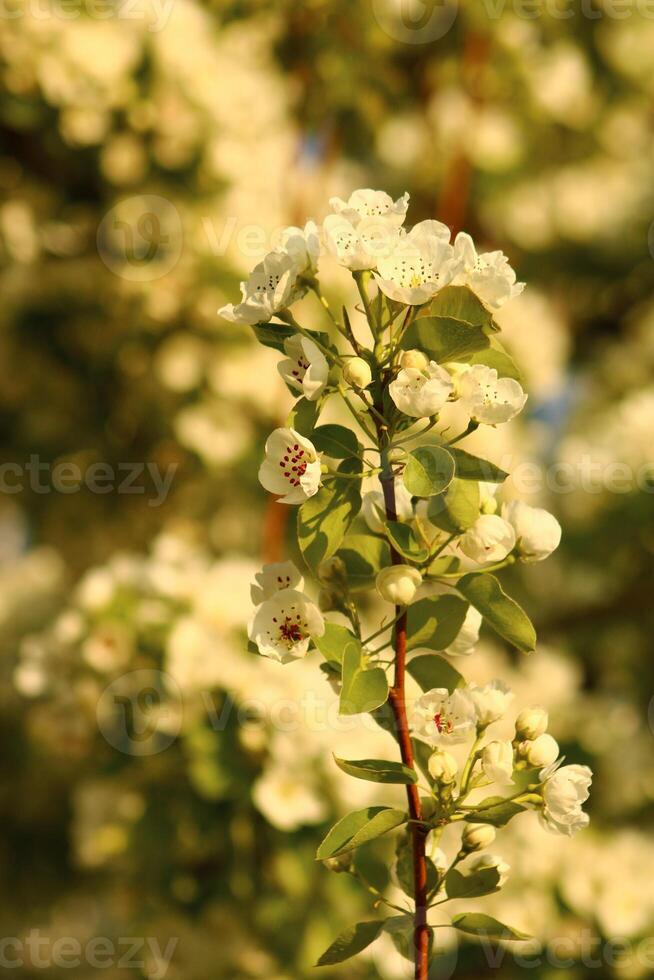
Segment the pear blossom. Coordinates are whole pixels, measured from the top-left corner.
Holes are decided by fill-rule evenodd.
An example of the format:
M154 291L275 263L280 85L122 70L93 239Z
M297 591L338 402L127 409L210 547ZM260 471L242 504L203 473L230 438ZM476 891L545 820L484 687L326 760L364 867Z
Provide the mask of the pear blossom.
M533 562L546 559L559 545L561 538L561 526L555 517L545 509L533 507L521 501L516 500L504 504L502 508L502 517L512 525L515 531L517 550L523 560L527 562Z
M407 305L424 305L442 288L452 282L459 268L453 248L449 243L450 231L445 225L433 220L426 220L415 225L411 231L400 236L392 253L379 259L375 277L380 290L391 299Z
M380 258L393 252L399 235L397 226L381 218L356 219L356 224L346 216L349 212L328 215L323 221L322 232L327 250L335 257L339 264L353 272L374 269Z
M294 226L289 226L282 231L280 237L280 250L288 254L295 264L299 274L311 275L316 272L320 251L320 230L317 224L310 220L301 228Z
M455 281L455 285L467 285L490 309L498 309L508 300L521 294L526 284L516 282L516 275L502 251L494 251L479 254L470 235L461 231L456 237L454 244L454 253L460 265Z
M267 769L255 783L252 790L252 798L255 805L269 823L287 833L296 830L303 825L321 823L327 816L327 807L319 786L311 785L305 772L300 774L289 769L287 765L276 764Z
M539 706L532 706L522 710L517 717L515 727L517 736L521 738L533 740L537 738L547 730L549 719L548 712L543 708Z
M261 571L255 574L255 581L250 588L252 602L257 605L273 597L275 593L283 589L293 589L302 590L304 583L303 577L293 562L287 560L286 562L274 563L264 565Z
M370 219L381 219L398 228L403 224L408 207L409 197L408 191L395 201L385 192L366 188L354 191L346 202L338 197L332 197L329 202L333 212L343 215L355 226Z
M397 605L407 605L412 602L418 589L422 583L422 576L419 570L409 565L403 564L399 564L382 568L377 575L376 582L377 589L382 599Z
M588 798L590 785L592 781L592 770L586 765L570 765L559 768L557 763L541 771L540 778L542 784L543 806L541 821L551 831L571 837L575 832L589 825L589 817L582 809L582 805Z
M482 771L489 780L502 783L511 782L514 768L514 752L512 744L507 741L494 740L486 744L482 751L481 759Z
M457 689L450 695L446 688L429 690L415 701L409 723L410 730L415 737L427 743L435 746L461 743L469 739L474 733L476 725L476 714L474 704L467 689Z
M265 257L255 268L247 281L241 282L242 302L236 305L228 304L218 311L219 315L231 322L251 325L270 321L274 315L286 309L304 294L305 290L298 282L298 270L295 260L290 254L280 251L268 253Z
M278 428L269 436L265 446L266 457L259 470L259 479L264 488L280 497L280 502L287 504L300 504L317 493L321 483L321 459L313 444L307 439L291 428Z
M325 357L316 344L309 338L296 334L286 339L283 346L287 357L278 364L279 373L289 386L303 395L309 401L315 401L324 390L327 384L329 373L329 366Z
M322 636L325 629L324 619L318 607L301 592L295 589L287 588L278 591L259 606L249 626L248 633L250 640L257 645L260 654L282 663L287 663L300 658L306 654L312 638Z
M482 514L468 530L464 533L459 542L460 549L466 556L479 563L501 561L509 555L515 546L515 533L513 527L506 521L497 515Z
M504 861L501 857L489 854L481 854L474 858L468 865L468 869L471 874L486 869L495 869L499 875L498 888L502 887L506 883L510 869L510 865Z
M477 364L460 374L457 380L457 390L461 405L475 422L492 425L507 422L521 412L527 400L527 396L518 381L512 378L498 376L497 370L481 364Z
M381 491L374 490L363 494L361 513L369 528L373 533L384 534L386 515L384 497ZM395 504L397 520L401 522L407 522L413 520L413 511L412 496L406 488L402 480L395 479L394 483L395 487Z
M447 402L454 389L449 373L434 361L430 361L426 369L402 368L394 381L390 383L388 391L396 407L406 415L416 418L423 418L437 414Z
M513 691L501 680L495 680L482 687L472 685L467 689L474 705L477 717L477 724L481 727L485 727L503 717L514 697Z
M475 646L478 641L482 618L481 613L474 606L469 606L464 620L460 630L453 642L446 648L445 652L450 656L466 656L473 653Z

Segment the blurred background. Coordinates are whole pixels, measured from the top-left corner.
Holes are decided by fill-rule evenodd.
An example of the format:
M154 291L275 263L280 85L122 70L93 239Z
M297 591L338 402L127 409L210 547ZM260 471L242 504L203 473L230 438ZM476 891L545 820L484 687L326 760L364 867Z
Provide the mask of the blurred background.
M336 771L329 752L352 743L352 732L335 733L310 710L332 696L314 661L280 669L245 652L250 579L262 560L294 556L283 508L269 503L255 478L265 435L287 415L290 399L275 369L277 356L216 314L282 227L324 217L330 196L368 186L411 195L410 223L434 216L507 253L528 289L500 313L506 344L522 368L531 399L515 424L486 436L486 455L528 461L529 481L507 490L555 512L565 528L562 548L546 563L514 570L506 580L537 622L540 648L526 660L485 635L474 657L456 663L471 681L506 676L520 704L543 703L568 760L592 765L591 829L572 840L553 837L527 816L502 834L495 848L513 867L509 885L478 905L542 941L497 958L444 932L434 977L637 978L654 976L654 772L652 765L654 491L654 11L647 3L443 0L245 0L204 4L197 0L5 0L0 15L0 754L0 957L21 975L189 980L305 980L319 954L348 921L371 917L369 896L355 882L314 862L315 848L331 821L379 792ZM404 980L410 969L386 936L364 956L319 974L327 978ZM362 755L384 752L386 735L368 723L355 735ZM336 270L325 270L324 289L336 303L354 301ZM364 858L369 879L384 887L383 841ZM306 306L305 326L324 326L316 307Z

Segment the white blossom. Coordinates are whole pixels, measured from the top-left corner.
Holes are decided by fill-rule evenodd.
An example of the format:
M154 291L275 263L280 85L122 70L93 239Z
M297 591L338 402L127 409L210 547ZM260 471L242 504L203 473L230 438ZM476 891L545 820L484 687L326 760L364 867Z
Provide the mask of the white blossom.
M478 725L485 727L503 717L514 697L513 691L501 680L494 680L484 686L470 685L468 690L476 711Z
M533 740L525 740L520 744L519 749L521 756L526 759L529 765L535 768L540 768L550 766L556 761L559 756L559 747L557 742L549 733L543 733Z
M380 290L391 299L407 305L424 305L442 288L452 282L461 264L456 260L454 250L449 243L450 231L445 225L431 219L418 223L409 233L400 236L392 253L379 259L377 266L378 272L375 277Z
M347 358L343 370L343 377L347 384L362 389L368 387L372 381L372 373L369 363L362 358L358 357Z
M510 524L497 515L484 515L477 518L475 522L462 536L459 543L460 549L466 556L479 563L501 561L509 555L515 546L515 532Z
M463 849L470 852L482 850L489 846L493 843L496 837L496 830L492 825L486 824L469 824L464 827L462 835L462 843Z
M522 560L529 562L534 562L546 559L559 545L561 538L561 526L555 517L545 509L533 507L521 501L515 500L502 505L502 517L512 525L515 531L517 548Z
M512 781L514 765L514 752L512 744L508 741L495 740L486 744L482 751L481 759L482 771L490 781L503 783Z
M250 590L252 602L257 605L273 597L275 593L283 589L293 589L302 590L304 585L303 577L293 562L287 560L286 562L266 564L261 571L255 574L256 583L252 584Z
M323 635L325 627L324 619L318 607L301 592L294 589L282 589L261 604L257 610L249 626L249 637L257 646L262 655L284 663L303 657L307 651L312 637Z
M474 733L476 725L476 717L475 708L469 693L466 689L456 689L450 696L447 689L434 689L425 693L415 702L409 723L410 729L417 738L434 746L461 743L469 739Z
M404 219L408 205L408 193L394 202L385 192L363 189L353 192L347 202L335 197L329 200L333 212L323 220L322 231L326 246L339 263L352 271L359 271L376 268L379 259L392 253L399 236L399 228Z
M402 368L395 379L389 386L388 391L395 405L402 413L415 418L423 418L437 414L447 402L454 388L451 378L448 372L434 361L430 361L426 369Z
M458 770L458 765L456 759L448 752L438 748L430 757L428 761L428 769L431 776L438 784L449 785L455 781Z
M510 299L521 294L526 284L516 282L516 275L502 251L495 251L478 254L472 238L466 232L460 232L456 237L454 244L454 252L460 264L455 284L468 286L490 309L497 309Z
M303 228L292 226L286 228L281 232L280 241L281 250L290 256L300 274L312 275L316 270L320 253L320 230L314 221L308 221Z
M381 598L388 602L399 605L407 605L412 602L418 589L422 583L422 576L419 570L409 565L403 564L398 564L382 568L376 578L376 586Z
M324 355L315 343L309 338L297 334L285 339L283 346L287 357L278 364L279 373L289 386L305 397L309 401L315 401L324 390L327 384L329 373L329 365Z
M286 309L304 294L304 288L299 285L297 266L292 256L284 252L270 252L255 268L247 281L241 282L242 302L236 305L229 304L221 308L218 312L223 318L232 322L252 325L257 323L268 322L276 314Z
M384 498L382 491L373 490L363 494L361 514L372 533L385 534L385 526L386 514ZM403 481L396 479L394 483L395 489L395 504L397 520L401 522L407 522L413 519L413 507L411 495L404 485Z
M545 826L553 832L571 837L575 832L589 825L589 817L582 809L582 804L588 799L590 786L592 779L592 772L588 766L580 765L569 765L558 768L556 763L540 772L540 777L544 804L541 819Z
M491 425L507 422L521 412L527 400L527 396L518 381L512 378L498 376L497 370L481 364L476 364L460 374L457 379L457 390L461 405L473 421Z
M301 774L288 769L287 765L275 765L266 770L253 786L252 797L255 806L272 825L284 831L291 832L303 825L320 823L326 818L327 812L324 798L317 787L309 785L305 772Z
M482 618L481 612L469 605L464 621L460 630L453 642L446 648L445 652L450 656L466 656L473 653L475 646L478 641Z
M312 443L291 428L280 428L273 431L266 442L265 449L266 457L259 470L259 480L265 489L280 496L280 502L287 504L299 504L317 493L321 480L321 464L320 457Z
M366 188L354 191L346 202L338 197L332 197L329 202L333 212L344 215L354 226L372 219L380 219L387 222L393 226L398 227L403 224L408 207L409 195L406 191L396 202L385 192Z

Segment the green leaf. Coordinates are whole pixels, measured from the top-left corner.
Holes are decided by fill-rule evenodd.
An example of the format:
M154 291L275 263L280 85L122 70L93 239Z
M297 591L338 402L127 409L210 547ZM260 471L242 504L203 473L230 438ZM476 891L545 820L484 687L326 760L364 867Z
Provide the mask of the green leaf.
M315 568L324 560L332 556L340 546L349 527L361 507L360 482L354 479L340 479L336 477L319 489L318 493L301 505L298 515L298 542L304 558L309 567ZM359 460L349 459L341 463L338 472L352 474L361 472L363 466Z
M436 576L454 573L458 572L462 561L454 556L439 556L428 566L427 571L429 575Z
M380 783L409 785L417 782L418 777L414 770L399 762L372 759L354 760L344 760L334 756L335 762L341 770L354 777L361 779Z
M349 642L359 643L351 631L340 625L329 622L325 624L325 633L320 637L314 638L314 644L320 652L329 664L342 665L344 649Z
M504 924L484 913L474 912L456 915L452 920L452 926L466 933L491 939L514 940L530 940L531 936Z
M502 637L524 652L534 651L536 644L536 634L530 619L520 606L503 591L497 577L487 573L471 573L458 580L457 589L482 615L492 628Z
M414 895L414 879L413 856L412 838L410 834L406 833L399 837L396 852L395 872L401 888L411 899ZM438 873L432 860L428 856L426 860L427 872L427 890L430 891L437 885Z
M496 867L488 867L469 874L463 874L454 868L446 874L445 883L448 898L453 899L477 897L493 893L499 889L500 875Z
M493 796L485 799L477 805L479 812L471 813L464 818L468 823L479 823L490 824L497 827L504 826L517 814L525 811L525 807L512 801L505 800L502 796Z
M488 349L480 351L472 355L470 359L470 364L482 364L488 367L493 368L497 371L499 377L505 377L512 378L523 385L523 378L517 366L513 360L493 339L492 346Z
M410 526L400 522L394 522L388 521L385 526L387 535L391 544L401 556L418 563L425 561L428 557L429 553L426 548L422 547L418 542Z
M347 644L344 649L343 657L342 686L340 698L339 711L341 715L350 715L373 711L385 702L388 697L388 683L385 671L380 667L366 669L362 648L358 640Z
M480 497L479 486L477 482L455 478L450 485L445 493L431 498L429 502L428 511L429 520L439 528L451 534L459 533L466 530L474 524L480 513Z
M474 480L495 483L503 482L509 474L491 462L476 457L456 447L449 447L449 452L454 458L457 477L463 480Z
M329 832L318 849L316 856L318 860L324 860L360 846L406 823L408 818L406 812L386 806L375 806L352 812L339 820Z
M491 314L476 294L468 286L448 286L438 292L430 304L418 316L437 316L451 318L464 322L469 325L480 326L490 333L496 333L499 329Z
M305 398L300 398L295 404L287 419L286 425L306 437L311 437L314 430L321 405L321 400L309 401Z
M332 944L319 959L316 966L328 966L343 962L367 948L378 936L382 929L384 924L383 920L376 920L358 923L342 932Z
M343 459L358 455L360 450L359 443L354 432L344 426L333 424L327 424L316 427L311 436L311 440L318 451L323 452L329 457Z
M458 687L462 686L465 682L463 677L448 661L434 653L429 653L412 658L407 664L407 670L424 692L438 688L446 688L450 694Z
M439 363L464 360L479 350L489 347L489 339L482 326L469 324L455 318L430 315L416 318L409 326L403 337L401 344L402 349L421 349L432 359Z
M259 323L252 326L253 331L257 339L262 345L284 353L284 341L298 332L286 325L271 323Z
M344 561L346 567L349 587L351 591L359 591L371 587L380 569L390 564L390 549L388 543L385 539L369 534L349 534L338 552L338 556Z
M406 488L412 495L420 497L429 497L442 492L448 487L454 477L455 471L455 464L452 455L440 445L427 445L418 447L408 454L408 459L404 470L403 479Z
M462 627L468 607L467 603L456 595L443 595L419 600L408 607L407 620L408 650L424 647L442 651L453 642Z

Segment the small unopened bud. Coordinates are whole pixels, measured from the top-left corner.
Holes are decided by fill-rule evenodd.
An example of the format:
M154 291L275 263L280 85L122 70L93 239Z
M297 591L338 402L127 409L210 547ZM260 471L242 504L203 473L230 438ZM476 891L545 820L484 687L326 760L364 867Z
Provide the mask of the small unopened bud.
M535 768L542 768L550 765L555 762L559 755L559 747L557 741L550 735L546 733L540 735L533 741L528 740L523 742L520 746L520 754L525 758L529 765Z
M347 570L345 564L341 558L336 556L320 563L317 572L317 576L321 583L332 586L343 587L347 581Z
M430 363L428 357L421 351L414 349L403 352L400 363L402 369L415 369L422 371L426 369Z
M353 859L353 853L351 850L339 855L325 859L323 863L330 870L337 873L340 873L349 871L352 865Z
M322 612L340 611L343 607L343 596L341 592L330 588L321 588L318 595L318 606Z
M378 574L376 580L377 589L382 599L397 605L407 605L412 602L418 589L422 582L422 575L417 569L411 566L402 564L388 567L381 570Z
M457 776L458 768L456 759L448 752L441 750L436 750L429 759L428 764L429 773L435 782L446 785L454 782Z
M343 378L349 385L359 388L366 388L372 382L372 374L370 366L366 361L359 357L352 357L347 360L343 368Z
M496 832L493 826L486 824L477 824L475 825L467 825L464 830L462 836L462 848L467 851L477 851L485 849L492 844L496 836Z
M516 733L518 738L534 740L546 732L549 720L547 711L541 707L537 706L533 706L522 710L516 720Z

